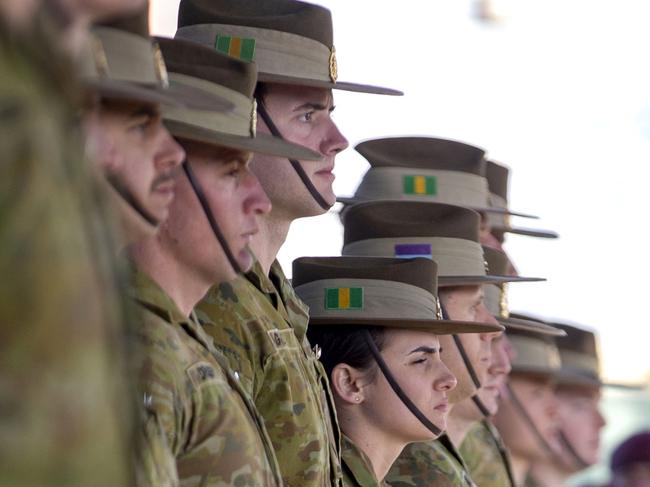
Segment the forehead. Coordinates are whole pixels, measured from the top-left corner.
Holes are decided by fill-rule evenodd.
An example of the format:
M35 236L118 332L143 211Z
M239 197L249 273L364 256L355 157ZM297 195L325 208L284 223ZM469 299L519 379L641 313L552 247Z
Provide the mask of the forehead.
M306 103L311 103L323 105L328 107L333 104L333 95L331 89L290 85L273 83L264 85L262 92L266 101L271 101L275 104L285 104L288 106L299 106Z
M559 399L568 401L578 399L586 399L595 400L600 398L601 392L599 387L579 386L558 386L556 392Z
M415 330L392 328L388 328L385 333L385 342L384 349L391 349L399 353L408 353L420 346L435 348L439 348L439 340L438 336L430 332L419 330Z
M130 100L106 98L101 100L101 102L99 110L101 115L122 118L129 118L144 115L157 116L159 113L159 105L154 103Z
M440 288L440 292L448 295L458 299L477 299L483 296L484 294L482 286L476 285L469 285L465 286L457 286L442 288Z

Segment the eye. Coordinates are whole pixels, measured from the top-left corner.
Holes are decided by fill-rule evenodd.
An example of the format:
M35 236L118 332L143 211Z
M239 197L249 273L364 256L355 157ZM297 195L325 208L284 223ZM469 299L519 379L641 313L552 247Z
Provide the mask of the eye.
M418 359L417 359L412 362L414 364L421 364L427 362L427 357L423 357Z
M303 122L311 122L313 119L314 111L310 111L300 115L299 120Z

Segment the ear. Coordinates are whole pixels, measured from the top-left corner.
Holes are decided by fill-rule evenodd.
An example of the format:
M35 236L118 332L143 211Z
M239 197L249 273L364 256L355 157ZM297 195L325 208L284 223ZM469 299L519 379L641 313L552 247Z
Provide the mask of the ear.
M365 373L344 363L340 363L335 366L331 374L331 385L338 397L347 403L352 404L361 404L364 400L363 386L364 382L363 380Z

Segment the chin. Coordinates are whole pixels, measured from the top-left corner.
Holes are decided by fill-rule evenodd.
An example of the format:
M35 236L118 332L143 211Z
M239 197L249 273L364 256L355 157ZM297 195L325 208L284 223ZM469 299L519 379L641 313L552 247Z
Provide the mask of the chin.
M239 266L243 272L248 272L252 267L254 262L251 254L248 249L242 249L238 254L237 258L237 262Z

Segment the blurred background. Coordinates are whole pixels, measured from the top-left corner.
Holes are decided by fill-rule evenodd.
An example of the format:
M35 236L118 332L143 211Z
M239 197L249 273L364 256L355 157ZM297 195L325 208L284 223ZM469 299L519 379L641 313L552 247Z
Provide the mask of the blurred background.
M352 195L368 165L353 147L363 139L392 135L423 135L457 139L486 149L490 158L511 167L510 209L540 215L541 221L512 220L514 224L551 229L561 234L559 241L509 235L505 246L522 275L547 277L549 282L509 286L510 308L556 318L598 331L605 380L646 385L646 390L605 389L603 408L609 424L604 431L604 461L613 446L633 431L650 427L650 288L650 259L648 210L650 199L650 65L648 61L650 2L639 0L359 0L312 1L332 10L340 81L363 82L402 89L404 98L335 92L335 119L351 147L337 157L335 189L338 195ZM292 259L305 255L340 255L342 232L335 207L328 215L296 221L279 256L285 271L290 275ZM173 37L179 0L152 0L152 33ZM605 462L575 479L575 486L608 479Z

